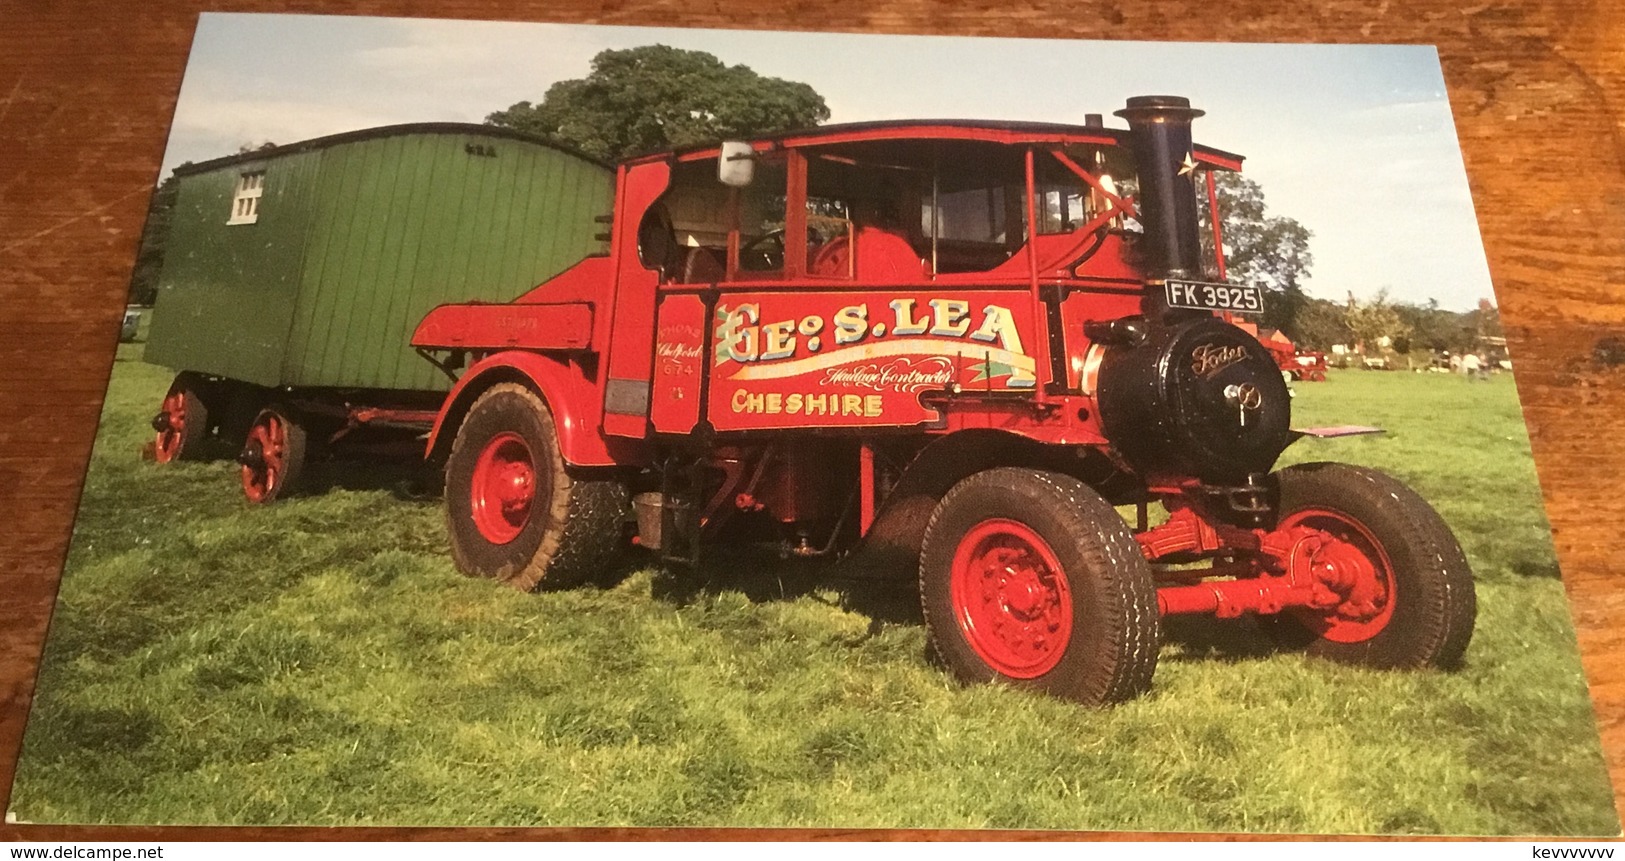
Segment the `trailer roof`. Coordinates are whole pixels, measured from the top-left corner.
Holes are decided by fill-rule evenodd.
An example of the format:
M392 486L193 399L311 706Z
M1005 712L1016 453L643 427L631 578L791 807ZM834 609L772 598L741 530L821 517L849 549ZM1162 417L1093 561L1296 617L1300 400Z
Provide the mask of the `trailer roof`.
M1122 145L1127 144L1128 130L1098 126L1006 120L940 119L908 119L871 121L829 125L795 130L751 138L752 143L791 147L873 140L916 140L939 139L978 140L1012 143L1075 139L1082 141L1099 141ZM718 152L719 143L711 143L689 147L661 150L630 158L628 162L642 161L664 157L701 157ZM1244 156L1197 143L1195 150L1208 161L1233 162L1238 170Z
M614 166L562 143L500 126L450 122L424 122L392 125L348 131L245 153L240 153L176 167L173 175L183 176L206 172L220 168L348 143L387 137L414 134L459 134L516 140L548 147L608 169Z

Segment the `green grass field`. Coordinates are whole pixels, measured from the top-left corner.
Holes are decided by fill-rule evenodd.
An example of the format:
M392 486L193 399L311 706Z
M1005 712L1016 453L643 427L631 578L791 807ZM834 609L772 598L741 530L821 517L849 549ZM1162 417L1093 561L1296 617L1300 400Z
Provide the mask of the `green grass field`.
M1248 622L1170 624L1153 693L1115 709L1089 710L997 687L962 688L929 662L919 624L854 610L863 603L769 560L728 561L684 578L638 570L613 586L528 596L457 576L447 554L438 498L414 495L404 475L252 509L242 499L229 461L161 468L137 458L169 374L138 362L139 345L121 347L42 669L11 806L23 821L136 823L852 826L1587 835L1619 831L1512 379L1473 383L1452 376L1348 371L1297 389L1298 424L1369 423L1391 428L1385 437L1300 442L1289 460L1339 459L1383 468L1414 484L1456 528L1479 576L1480 617L1466 668L1458 673L1374 673L1272 652Z

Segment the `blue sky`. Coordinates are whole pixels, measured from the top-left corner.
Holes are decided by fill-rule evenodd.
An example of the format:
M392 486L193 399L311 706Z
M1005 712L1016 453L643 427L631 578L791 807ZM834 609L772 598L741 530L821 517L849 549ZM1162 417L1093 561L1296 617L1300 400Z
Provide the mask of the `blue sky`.
M1385 288L1396 298L1464 310L1493 295L1436 53L1432 47L1113 42L664 29L491 22L212 13L201 16L162 169L230 153L245 143L285 143L357 128L416 121L477 121L520 100L539 101L551 82L587 75L592 56L604 49L659 43L710 52L729 64L742 63L765 75L807 82L827 99L834 122L918 118L1013 119L1081 123L1086 112L1109 115L1134 94L1183 94L1208 113L1195 124L1198 141L1247 156L1245 173L1262 184L1271 213L1293 217L1313 231L1314 269L1306 289L1321 298L1367 297Z

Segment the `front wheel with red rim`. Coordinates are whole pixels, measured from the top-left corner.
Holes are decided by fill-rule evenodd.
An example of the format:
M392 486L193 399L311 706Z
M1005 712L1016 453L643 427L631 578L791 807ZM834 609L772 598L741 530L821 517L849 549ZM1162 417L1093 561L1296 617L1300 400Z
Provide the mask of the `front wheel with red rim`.
M522 385L500 382L475 398L458 429L445 467L445 513L455 564L465 575L494 578L522 591L573 585L605 573L621 546L622 522L630 504L625 485L611 477L590 478L573 474L566 466L553 413L537 393Z
M159 411L151 422L155 433L154 459L159 463L198 459L202 456L200 450L208 431L209 415L198 385L189 375L183 374L175 379L161 404Z
M1122 701L1149 689L1159 646L1159 619L1151 574L1126 523L1097 493L1071 476L1028 469L1000 468L974 474L951 489L935 509L923 540L920 569L922 604L931 641L938 656L960 679L971 682L1000 681L1093 705Z
M239 458L241 483L246 497L254 504L267 504L285 496L297 485L305 463L306 447L306 432L284 409L268 408L258 414L250 428Z
M1271 622L1279 640L1325 658L1377 668L1455 667L1462 662L1477 617L1473 574L1456 537L1435 510L1406 485L1379 471L1332 462L1290 466L1274 475L1278 490L1278 530L1291 530L1314 554L1311 561L1326 581L1336 583L1336 605L1287 611Z

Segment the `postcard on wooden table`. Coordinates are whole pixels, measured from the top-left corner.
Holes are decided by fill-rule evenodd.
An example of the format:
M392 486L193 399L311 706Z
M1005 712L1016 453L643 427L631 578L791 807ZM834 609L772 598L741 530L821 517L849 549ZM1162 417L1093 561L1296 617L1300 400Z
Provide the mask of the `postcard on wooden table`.
M216 14L202 17L172 125L11 800L16 819L40 822L373 825L873 827L1597 836L1619 828L1436 52L1420 46L1109 43Z

